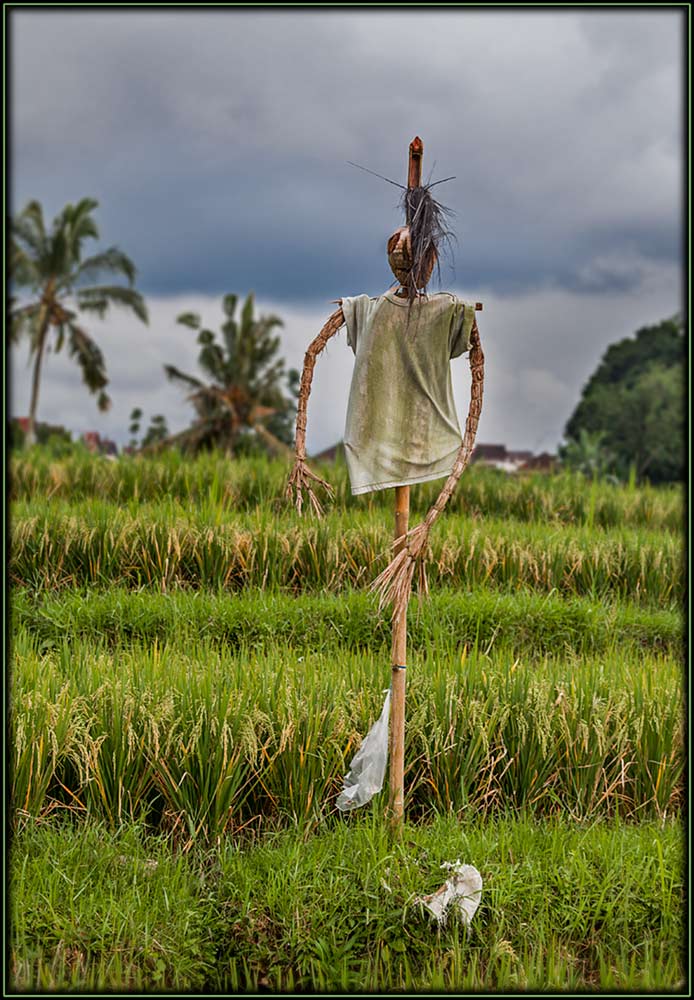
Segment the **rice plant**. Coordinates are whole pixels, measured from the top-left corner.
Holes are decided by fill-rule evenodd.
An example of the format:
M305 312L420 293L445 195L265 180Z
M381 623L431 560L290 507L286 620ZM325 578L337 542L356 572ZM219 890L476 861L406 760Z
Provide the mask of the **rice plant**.
M209 639L144 647L136 643L111 649L95 640L75 641L51 653L38 655L39 641L20 629L13 671L13 804L27 814L39 816L61 803L116 826L126 819L180 827L189 842L245 827L287 822L312 825L335 813L334 802L349 761L381 706L381 690L389 677L388 658L363 651L298 655L281 644L230 652ZM455 641L433 653L413 654L409 673L406 790L409 816L425 816L433 810L486 814L510 808L545 815L558 811L582 819L603 815L666 816L681 805L684 746L681 683L676 660L614 648L608 658L518 657L507 647L459 649ZM58 748L34 762L26 748L43 745Z
M126 585L168 591L173 587L197 587L238 591L249 587L280 588L296 593L367 586L387 561L392 540L390 522L368 513L334 513L323 521L301 520L291 513L281 518L262 508L247 514L233 514L213 524L170 498L153 505L142 505L135 515L113 504L95 500L77 503L35 501L15 504L12 528L10 578L14 584L38 590L61 587ZM482 524L461 516L449 516L432 533L428 571L431 584L473 590L480 587L525 588L568 595L621 596L640 602L661 604L682 601L684 586L684 552L679 536L637 529L556 528L550 525L499 522L487 518Z
M299 601L290 594L248 588L232 597L224 591L177 590L166 593L113 587L106 590L81 589L33 592L21 587L12 591L10 604L13 627L29 631L43 649L56 648L66 635L115 646L135 640L149 645L176 637L180 645L205 637L230 649L263 647L268 643L282 643L300 654L307 650L338 656L343 649L376 651L391 647L391 625L387 609L379 613L375 596L361 590L302 595ZM407 625L412 648L446 651L452 646L502 644L521 654L610 654L613 648L660 651L677 658L683 654L684 630L683 608L641 607L623 599L608 603L588 597L563 597L556 593L540 594L528 589L507 593L480 588L471 593L449 589L436 590L420 605L415 603Z

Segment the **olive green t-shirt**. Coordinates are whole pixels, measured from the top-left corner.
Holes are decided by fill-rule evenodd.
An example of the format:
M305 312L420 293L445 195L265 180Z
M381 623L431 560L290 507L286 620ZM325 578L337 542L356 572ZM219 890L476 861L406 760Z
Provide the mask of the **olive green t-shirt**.
M395 486L412 484L449 476L462 440L454 403L449 360L469 350L475 307L446 292L415 299L410 312L407 301L389 292L376 298L362 295L341 300L349 345L356 354L348 404L344 442L352 493L359 494Z

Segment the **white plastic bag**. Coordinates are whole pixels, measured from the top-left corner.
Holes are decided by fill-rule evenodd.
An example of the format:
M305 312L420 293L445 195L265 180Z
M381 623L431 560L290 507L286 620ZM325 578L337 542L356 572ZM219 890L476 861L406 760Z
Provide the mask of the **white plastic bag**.
M483 883L479 872L473 865L463 864L458 860L452 863L444 862L441 867L453 872L451 876L440 889L428 896L416 900L428 909L440 925L445 925L451 908L457 908L465 925L469 928L472 919L480 903Z
M344 788L337 800L337 807L342 811L350 810L368 803L370 799L382 789L388 756L388 737L390 698L391 693L388 689L381 715L362 742L359 750L350 763L350 770L344 779Z

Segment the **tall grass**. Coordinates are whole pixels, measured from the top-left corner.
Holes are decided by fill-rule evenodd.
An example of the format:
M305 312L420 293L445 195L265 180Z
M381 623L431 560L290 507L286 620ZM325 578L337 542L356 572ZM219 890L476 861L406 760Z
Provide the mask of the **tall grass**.
M284 461L246 458L233 461L216 452L190 459L173 450L153 458L121 456L116 462L93 456L80 456L57 460L36 450L30 456L12 455L10 463L10 497L13 502L38 498L107 500L117 505L153 503L169 498L199 506L209 501L227 511L248 511L262 504L277 513L286 508L283 494L289 468ZM651 488L590 481L579 475L566 472L554 475L512 475L475 465L466 471L446 510L476 517L601 527L631 526L660 531L681 531L684 524L683 491L681 486ZM338 509L391 511L392 490L352 498L344 462L318 467L336 490L334 506ZM412 491L411 502L414 515L424 513L439 494L441 481L422 484Z
M171 499L147 505L129 501L125 507L97 500L69 504L58 500L15 503L13 512L10 571L12 584L42 589L87 585L146 587L166 590L189 586L236 591L249 587L284 588L296 593L367 586L389 556L393 530L389 520L371 512L336 512L321 521L297 518L294 513L275 517L266 507L249 514L226 514L210 502L194 510ZM559 528L539 523L507 522L451 515L435 526L431 538L430 580L435 586L524 588L570 595L627 596L636 601L664 604L682 600L684 584L684 556L680 536L640 529Z
M387 657L360 652L297 655L282 644L230 653L207 640L184 645L134 645L112 649L94 639L63 643L58 650L42 655L38 640L20 628L15 636L11 733L12 803L21 814L37 816L62 807L116 824L143 818L155 826L178 829L186 841L286 821L314 824L333 814L342 779L364 733L381 709L381 690L389 676ZM599 816L665 816L680 807L684 753L679 665L667 657L614 650L600 658L519 657L506 648L462 647L453 639L447 646L412 658L409 666L406 787L408 816L420 818L433 810L485 814L509 808L544 815L559 813L581 819ZM33 749L42 739L51 745L52 753L37 756Z

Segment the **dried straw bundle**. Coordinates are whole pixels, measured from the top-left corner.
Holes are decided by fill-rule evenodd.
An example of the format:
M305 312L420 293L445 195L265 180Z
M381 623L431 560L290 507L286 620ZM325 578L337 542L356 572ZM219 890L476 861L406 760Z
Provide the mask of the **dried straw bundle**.
M387 603L393 602L392 620L396 623L407 609L413 577L417 569L420 596L428 595L428 585L426 577L425 560L430 528L443 510L454 490L460 477L467 466L473 449L483 401L484 359L476 319L471 334L471 348L469 357L471 372L471 396L464 436L452 470L439 496L422 523L394 541L392 548L400 549L388 565L369 588L379 594L379 611Z

